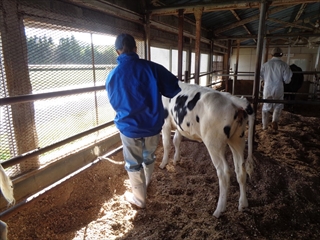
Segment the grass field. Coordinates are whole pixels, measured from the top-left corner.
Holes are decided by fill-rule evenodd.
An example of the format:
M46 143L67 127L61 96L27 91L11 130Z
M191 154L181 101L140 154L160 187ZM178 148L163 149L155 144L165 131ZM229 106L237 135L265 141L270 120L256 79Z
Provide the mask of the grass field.
M38 140L38 147L44 147L67 138L96 126L113 120L115 114L108 101L107 94L105 90L100 91L53 98L34 101L35 123L35 127ZM64 90L69 90L95 86L100 86L105 84L105 79L108 73L114 66L96 66L94 72L91 65L87 66L65 65L43 65L33 66L29 68L30 79L32 86L32 90L34 94L39 93L52 92ZM16 147L11 144L15 142L10 111L10 106L1 106L0 151L1 162L7 160L15 156ZM32 123L25 123L27 128Z
M73 89L83 87L87 87L104 85L106 77L111 69L115 67L114 65L99 65L95 66L95 71L93 71L92 65L33 65L29 67L29 72L30 80L32 85L33 93L46 92L51 92L61 90Z

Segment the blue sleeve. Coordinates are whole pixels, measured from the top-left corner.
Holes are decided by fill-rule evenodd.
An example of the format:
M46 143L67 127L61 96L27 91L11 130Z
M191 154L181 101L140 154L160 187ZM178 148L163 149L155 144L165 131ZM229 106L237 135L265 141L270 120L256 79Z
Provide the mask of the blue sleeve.
M114 80L113 82L111 81L113 74L114 71L112 70L108 75L106 79L105 87L107 92L108 98L108 99L110 103L113 108L115 107L113 101L114 101L114 97L118 96L117 95L115 92L115 89L117 89L117 86L114 86Z
M176 94L180 92L181 90L178 83L179 79L175 76L163 66L158 64L155 64L156 69L156 73L158 85L159 90L162 95L169 98L173 98Z

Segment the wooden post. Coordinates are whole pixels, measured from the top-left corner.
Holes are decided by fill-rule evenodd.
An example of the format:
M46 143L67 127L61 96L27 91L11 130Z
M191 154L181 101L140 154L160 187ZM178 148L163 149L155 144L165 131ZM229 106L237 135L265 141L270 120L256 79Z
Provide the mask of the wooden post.
M232 94L234 95L235 90L235 86L237 79L238 70L239 60L240 44L240 40L237 40L237 50L236 63L234 71L235 76L234 77L233 83Z
M144 26L145 34L145 56L144 56L146 60L151 60L150 45L150 17L148 13L145 16L145 22Z
M212 62L213 58L213 41L214 40L210 41L210 50L208 60L208 70L210 73L211 74L207 75L207 79L206 84L207 86L212 83L212 76L213 66Z
M203 10L203 8L196 8L194 12L195 17L196 21L196 33L195 52L195 84L197 84L199 85L200 65L200 53L201 35L201 18Z
M260 77L261 63L262 59L263 41L264 36L265 32L265 23L266 13L268 8L267 3L268 2L264 0L260 5L260 15L259 24L258 39L256 51L256 66L254 75L253 94L253 102L255 115L256 117L258 103L259 93ZM254 124L254 134L255 132L255 125L257 124Z
M184 81L185 82L187 83L190 82L189 79L189 72L187 71L185 71L184 78L185 76Z
M22 95L32 94L32 87L29 76L27 57L26 37L24 31L23 20L18 13L17 5L18 5L16 0L2 0L2 7L1 22L0 26L3 49L3 56L5 71L5 79L7 86L8 97L12 97ZM32 102L15 104L9 106L11 109L12 118L9 126L14 134L14 138L11 142L15 146L11 146L11 151L12 155L19 155L38 148L38 139L36 130L34 106ZM19 164L20 171L23 172L38 168L40 165L38 157L33 157Z
M225 91L228 92L229 92L229 83L230 66L231 47L231 40L228 40L228 50L224 60L224 69L226 69L225 73L228 75L223 77L225 81Z
M188 79L188 83L190 83L191 72L191 68L192 54L192 40L190 37L190 43L189 48L187 54L187 65Z
M182 66L183 48L183 31L184 17L184 13L183 15L184 10L183 9L179 9L179 15L178 13L179 21L179 31L178 48L178 79L181 80L182 80Z

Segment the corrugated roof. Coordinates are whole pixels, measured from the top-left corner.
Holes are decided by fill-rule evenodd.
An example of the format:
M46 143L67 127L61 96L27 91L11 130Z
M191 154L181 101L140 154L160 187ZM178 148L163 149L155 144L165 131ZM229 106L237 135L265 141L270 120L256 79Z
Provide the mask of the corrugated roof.
M145 13L151 14L151 18L159 15L165 17L161 18L156 18L162 20L167 16L173 15L178 17L178 10L184 10L184 19L188 20L195 23L195 16L194 14L197 9L203 9L201 20L202 29L207 30L208 36L202 35L202 38L213 39L215 42L229 39L240 40L240 44L244 46L256 44L259 32L260 13L260 7L266 5L267 10L265 23L266 29L265 36L270 40L269 44L287 44L292 42L297 43L296 39L300 38L299 44L305 45L309 45L312 38L313 46L320 46L320 0L281 0L265 1L269 4L262 4L262 0L159 0L122 1L106 0L93 0L89 1L69 0L63 0L72 2L74 4L88 7L102 11L104 11L103 5L112 9L117 5L122 8L126 8L138 14L133 16L131 13L125 11L121 12L121 17L132 19L141 22ZM169 21L164 23L167 29ZM107 11L108 14L112 13Z
M212 30L214 35L218 39L222 37L226 38L230 37L234 38L238 37L242 37L241 45L250 45L255 44L255 39L259 32L260 7L260 1L219 1L197 0L181 0L177 1L171 0L163 0L159 1L150 1L157 6L157 14L176 14L175 9L186 9L185 17L195 22L195 18L192 10L199 7L204 9L201 20L202 27L208 30ZM297 38L299 34L320 34L320 28L317 24L320 20L320 1L298 0L284 0L278 1L274 0L271 4L268 9L266 21L266 34L275 35L281 35L281 37L274 37L275 41L278 41L286 35ZM249 39L244 39L245 35ZM292 36L295 32L296 34ZM250 39L251 34L252 38Z

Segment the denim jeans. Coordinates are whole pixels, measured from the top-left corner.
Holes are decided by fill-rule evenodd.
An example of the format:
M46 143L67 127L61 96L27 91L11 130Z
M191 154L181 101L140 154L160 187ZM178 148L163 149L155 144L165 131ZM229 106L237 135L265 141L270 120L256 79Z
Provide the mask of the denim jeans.
M130 172L140 171L143 167L142 164L149 165L155 161L155 152L158 146L160 134L149 137L133 138L129 138L120 133L121 138L123 146L123 153L125 164L125 169Z

